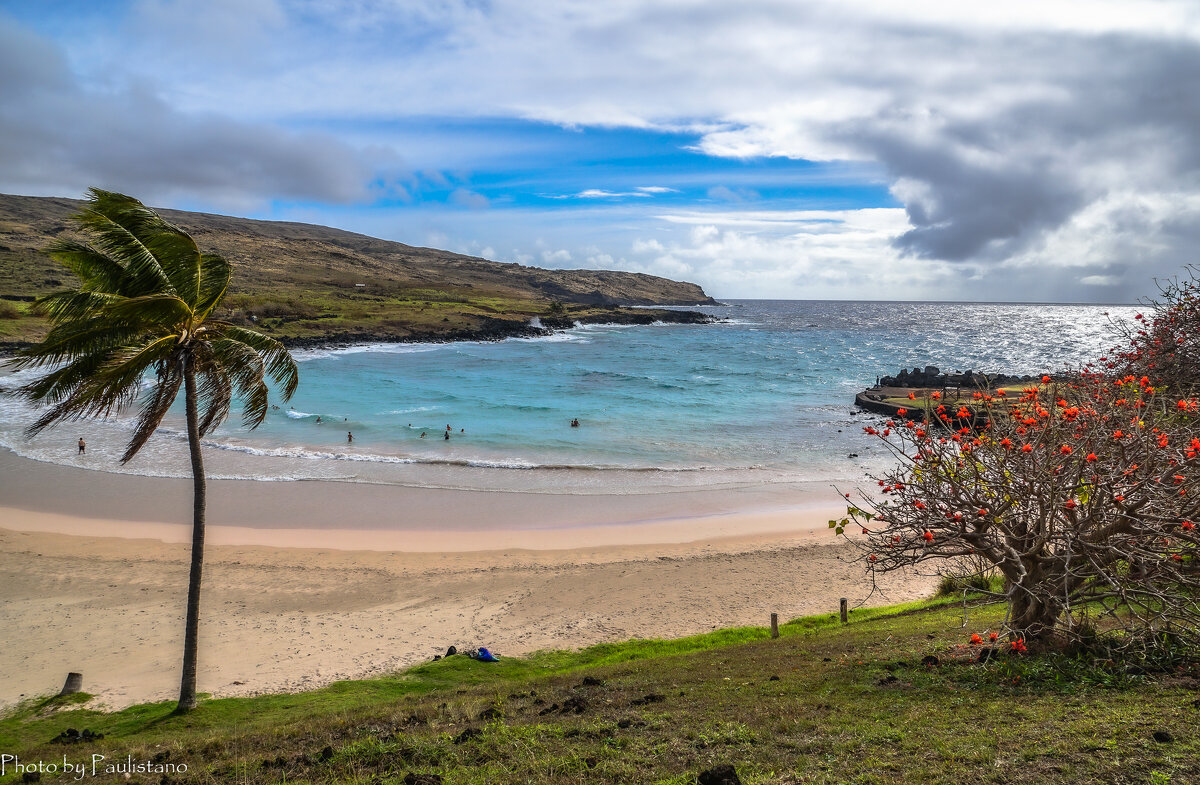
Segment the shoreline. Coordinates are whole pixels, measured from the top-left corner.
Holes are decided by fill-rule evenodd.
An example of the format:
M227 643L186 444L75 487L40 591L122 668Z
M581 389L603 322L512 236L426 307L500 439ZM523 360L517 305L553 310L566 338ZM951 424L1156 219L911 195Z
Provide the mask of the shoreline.
M683 490L629 494L584 494L454 489L332 480L263 481L246 479L208 479L207 524L227 544L334 547L343 533L358 543L350 549L425 551L493 550L499 548L566 548L610 544L682 542L734 535L750 535L812 528L841 513L843 506L833 492L787 485ZM139 524L141 535L176 542L184 526L190 539L192 479L125 474L40 461L0 448L0 527L86 535L96 527L107 535L121 536L113 525ZM335 532L335 545L317 540L320 531ZM83 519L110 523L80 524Z
M765 625L773 611L785 618L837 610L838 597L878 605L928 596L935 578L894 574L874 596L848 545L836 541L826 524L833 508L819 505L753 509L754 493L679 493L609 498L421 489L314 481L283 483L211 480L208 537L201 615L200 690L218 697L313 689L335 681L384 674L430 659L450 646L484 646L508 656L635 638L673 638L730 626ZM68 671L80 671L95 705L113 709L147 701L172 699L177 689L190 534L190 481L104 473L40 463L3 451L0 455L0 619L10 644L0 648L0 706L58 690ZM327 511L350 503L354 520L338 519ZM408 527L395 525L397 504L404 506Z

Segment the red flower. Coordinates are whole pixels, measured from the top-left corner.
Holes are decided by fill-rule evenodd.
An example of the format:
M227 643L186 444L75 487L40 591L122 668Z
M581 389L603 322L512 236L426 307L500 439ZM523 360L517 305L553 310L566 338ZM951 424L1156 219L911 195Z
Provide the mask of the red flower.
M1004 447L1006 449L1011 449L1013 445L1012 441L1006 437L999 442L1000 446Z
M869 530L867 528L863 527L861 531L862 534L865 535L869 534Z
M1180 524L1180 528L1189 531L1195 530L1195 524L1189 520L1185 520Z
M1033 448L1030 444L1026 444L1022 446L1022 452L1024 453L1028 453L1032 452Z
M901 408L897 410L897 416L903 417L908 414L908 410L905 408ZM912 394L909 396L912 397Z
M1048 375L1042 375L1041 379L1043 383L1048 383L1051 381L1051 377Z
M981 508L977 510L977 515L981 517L987 516L988 512L989 511L985 508Z
M914 507L919 510L923 510L926 509L926 505L921 501L914 501L913 504Z
M1095 453L1089 453L1086 458L1086 461L1090 463L1095 462L1099 459L1098 458Z
M1064 507L1068 510L1073 510L1077 505L1074 499L1069 499L1064 503Z
M998 633L996 632L991 632L989 635L989 641L994 642L998 640Z
M970 639L970 645L981 645L983 641L982 637L977 634L973 634Z
M1011 648L1013 652L1018 653L1025 653L1027 650L1025 645L1023 639L1017 639L1011 642Z
M909 400L914 400L917 398L916 397L915 393L911 392L907 396Z
M875 554L871 554L868 556L868 560L873 563L877 561L877 557Z
M926 542L933 542L934 536L931 531L926 531L923 533L923 537Z
M1070 454L1074 451L1072 449L1069 445L1063 444L1059 449L1059 453L1066 455Z

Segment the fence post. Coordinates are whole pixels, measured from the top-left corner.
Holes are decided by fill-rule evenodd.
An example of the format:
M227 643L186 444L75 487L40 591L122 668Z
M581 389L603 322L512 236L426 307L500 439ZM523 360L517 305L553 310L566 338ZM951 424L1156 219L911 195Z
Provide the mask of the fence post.
M840 619L842 623L848 623L848 602L847 598L840 598Z
M64 696L80 692L82 691L82 674L78 672L70 672L66 679L63 687L59 694L60 696Z
M771 638L775 639L779 637L778 620L778 613L771 613L770 618Z

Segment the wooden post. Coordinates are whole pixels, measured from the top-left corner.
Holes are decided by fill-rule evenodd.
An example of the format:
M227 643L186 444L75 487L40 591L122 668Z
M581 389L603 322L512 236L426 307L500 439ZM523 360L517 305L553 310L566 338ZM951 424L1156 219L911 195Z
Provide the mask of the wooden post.
M81 692L82 690L82 674L78 672L70 672L66 679L63 687L59 695L64 696Z
M778 613L771 613L770 619L771 633L771 638L776 640L779 636L778 621Z
M840 598L840 619L842 623L848 623L848 599L843 597L844 598Z

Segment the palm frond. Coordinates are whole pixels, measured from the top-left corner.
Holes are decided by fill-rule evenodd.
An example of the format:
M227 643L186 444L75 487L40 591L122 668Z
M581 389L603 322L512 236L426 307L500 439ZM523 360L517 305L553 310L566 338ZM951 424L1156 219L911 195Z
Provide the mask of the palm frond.
M115 293L123 292L127 277L125 269L118 261L86 244L68 240L56 240L46 249L49 256L79 277L85 290Z
M283 400L288 400L294 394L299 382L299 374L295 361L285 347L276 340L258 332L223 322L210 322L210 326L221 338L230 339L245 344L262 356L267 374L281 386L280 393Z
M169 362L165 366L173 371L160 378L152 393L143 404L134 433L119 462L126 463L138 453L155 431L176 397L183 382L183 375L176 370L177 363Z
M193 368L200 381L197 392L198 404L203 409L198 428L199 434L203 436L222 423L227 418L233 395L233 384L227 369L209 342L198 341L191 347Z
M92 234L100 251L109 256L123 260L127 276L125 284L126 294L133 296L155 292L177 293L172 282L147 242L166 231L169 226L164 220L137 200L124 195L93 188L87 204L74 218L80 227Z
M125 298L121 295L91 290L65 290L43 296L35 302L35 307L54 322L71 321L95 317L109 305Z
M193 304L197 321L206 321L222 300L227 291L232 274L232 265L220 255L212 254L203 254L201 258L201 284L198 298Z
M191 321L193 313L189 305L177 296L168 294L151 294L137 297L113 299L105 305L102 314L108 319L119 322L129 322L133 321L174 327L187 324Z
M264 420L269 408L269 391L264 380L265 369L264 358L253 348L239 341L227 338L223 338L210 344L214 359L221 364L224 376L231 380L243 402L242 424L251 429L255 428Z
M22 350L12 363L16 368L40 367L67 362L88 354L101 354L113 348L136 341L145 336L147 331L135 324L119 324L103 318L94 318L67 322L53 328L42 343Z
M194 308L201 298L202 274L202 256L193 238L185 232L160 218L161 224L158 230L144 238L144 243L159 261L161 267L173 286L175 293Z
M93 375L84 379L54 406L24 431L27 436L33 436L53 424L63 421L73 420L89 417L103 417L128 406L135 402L139 391L138 385L111 384L104 376Z

